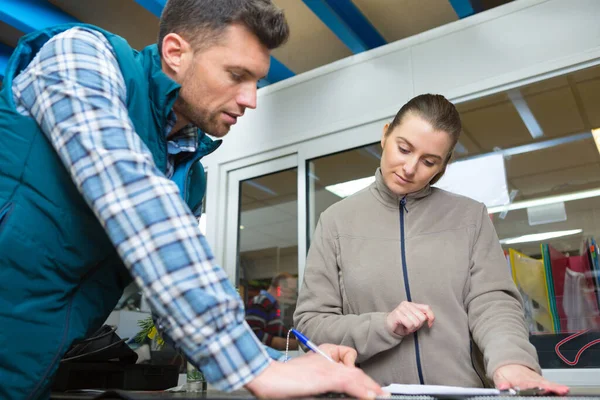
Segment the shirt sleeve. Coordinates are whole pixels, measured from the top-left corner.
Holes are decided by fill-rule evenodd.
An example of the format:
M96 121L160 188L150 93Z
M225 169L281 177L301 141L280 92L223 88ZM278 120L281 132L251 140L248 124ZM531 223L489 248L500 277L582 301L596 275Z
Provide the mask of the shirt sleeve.
M73 28L56 36L46 43L25 70L15 79L12 90L19 112L35 119L55 149L79 190L103 226L126 266L151 303L163 330L203 372L209 382L220 390L234 390L251 381L269 365L270 358L245 321L243 303L221 267L216 265L210 249L187 205L181 199L176 185L164 176L154 163L152 155L135 131L126 107L126 87L116 57L110 44L101 33L87 28Z

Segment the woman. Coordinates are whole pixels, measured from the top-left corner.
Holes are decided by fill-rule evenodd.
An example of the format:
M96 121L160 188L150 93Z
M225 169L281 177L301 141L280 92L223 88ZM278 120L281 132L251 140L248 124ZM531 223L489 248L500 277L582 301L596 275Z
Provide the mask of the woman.
M317 343L337 343L355 348L358 353L357 363L382 386L393 383L440 384L474 387L490 386L489 378L499 389L540 387L561 394L568 392L567 387L550 383L541 377L536 351L529 341L520 297L512 281L495 231L484 204L429 186L441 179L461 131L460 117L454 106L442 96L429 94L416 97L402 107L392 122L384 127L381 145L383 150L380 167L376 172L376 182L366 189L333 205L321 215L308 256L303 284L294 318L295 327Z

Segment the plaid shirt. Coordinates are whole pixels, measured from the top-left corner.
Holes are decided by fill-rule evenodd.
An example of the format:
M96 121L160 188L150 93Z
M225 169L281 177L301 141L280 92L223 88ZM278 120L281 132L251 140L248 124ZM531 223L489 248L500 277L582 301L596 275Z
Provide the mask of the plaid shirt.
M72 28L54 37L44 45L29 65L14 81L12 90L19 112L35 119L54 147L78 188L101 223L136 282L142 288L158 318L159 329L177 344L194 364L200 367L208 380L220 390L234 390L249 382L267 367L270 361L268 354L245 322L243 303L221 268L216 265L209 246L200 232L197 221L181 198L176 185L157 169L150 151L135 132L126 107L126 87L112 47L101 33L85 28ZM176 134L169 144L169 175L173 173L173 157L180 152L195 151L197 146L196 128L189 126ZM175 122L174 114L165 130L165 136L169 134Z

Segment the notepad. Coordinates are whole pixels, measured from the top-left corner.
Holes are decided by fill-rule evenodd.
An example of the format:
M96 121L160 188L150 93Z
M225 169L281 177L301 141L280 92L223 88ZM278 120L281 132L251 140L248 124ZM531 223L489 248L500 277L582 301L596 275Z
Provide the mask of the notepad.
M392 394L417 395L429 395L434 396L447 395L470 396L491 396L498 395L501 393L499 389L483 388L469 388L452 386L432 385L400 384L392 384L381 389Z

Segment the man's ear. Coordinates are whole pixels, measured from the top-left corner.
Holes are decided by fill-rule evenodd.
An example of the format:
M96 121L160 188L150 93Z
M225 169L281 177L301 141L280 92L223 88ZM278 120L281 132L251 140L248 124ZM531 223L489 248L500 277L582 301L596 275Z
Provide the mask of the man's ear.
M170 33L163 38L162 47L162 54L163 65L166 69L164 72L175 80L178 81L177 77L182 76L185 72L193 55L192 46L182 37L175 33Z

